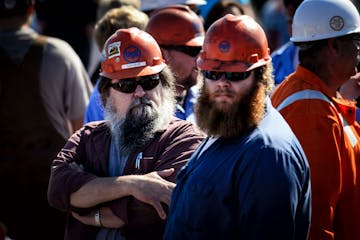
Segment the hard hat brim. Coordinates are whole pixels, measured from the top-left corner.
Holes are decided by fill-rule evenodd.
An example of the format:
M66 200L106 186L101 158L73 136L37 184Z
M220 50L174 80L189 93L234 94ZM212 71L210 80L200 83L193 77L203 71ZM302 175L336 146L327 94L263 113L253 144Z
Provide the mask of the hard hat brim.
M135 68L133 68L125 70L118 72L108 73L104 72L100 72L100 76L103 76L114 80L117 79L122 79L129 78L138 77L156 74L162 71L167 65L166 63L161 63L161 64L153 66L148 66L140 68L141 67Z
M261 59L255 63L251 64L243 62L235 61L222 61L210 59L204 59L200 57L197 60L197 65L200 70L218 71L225 72L243 72L250 71L256 68L271 62L271 58L265 59Z

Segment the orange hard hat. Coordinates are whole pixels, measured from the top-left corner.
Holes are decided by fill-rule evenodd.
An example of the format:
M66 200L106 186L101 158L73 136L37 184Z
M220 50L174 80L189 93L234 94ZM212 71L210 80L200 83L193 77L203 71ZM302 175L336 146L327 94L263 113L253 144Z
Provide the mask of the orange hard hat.
M254 19L247 15L235 16L231 14L227 14L213 23L206 32L203 48L197 59L197 66L202 70L222 71L231 72L245 72L266 64L271 61L270 51L264 30L261 27Z
M159 45L192 46L202 46L204 39L205 32L204 30L203 23L200 17L186 5L172 5L156 10L150 14L150 18L145 31L151 34L155 38Z
M105 43L102 55L101 70L100 75L111 79L120 79L136 77L150 75L158 73L164 69L166 65L161 53L160 48L154 38L149 34L135 27L127 29L118 29L113 35L109 37Z

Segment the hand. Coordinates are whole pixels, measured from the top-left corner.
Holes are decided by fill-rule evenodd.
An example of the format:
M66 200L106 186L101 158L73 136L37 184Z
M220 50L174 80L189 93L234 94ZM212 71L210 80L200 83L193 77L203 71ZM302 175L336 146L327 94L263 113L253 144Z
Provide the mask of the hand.
M161 203L166 203L164 204L170 205L171 196L172 192L176 185L174 183L167 181L163 178L167 177L174 173L174 169L173 168L164 170L161 171L153 172L143 175L133 175L132 184L130 189L131 195L137 199L153 206L159 215L161 219L166 219L166 215L165 211L161 205Z
M124 221L118 217L114 214L113 213L110 208L106 207L101 207L100 210L101 216L100 218L102 226L106 228L119 228L123 226L124 226ZM84 216L80 216L80 215L74 212L71 212L72 216L80 222L87 225L97 226L96 222L95 221L95 211L93 211L93 212L89 214Z

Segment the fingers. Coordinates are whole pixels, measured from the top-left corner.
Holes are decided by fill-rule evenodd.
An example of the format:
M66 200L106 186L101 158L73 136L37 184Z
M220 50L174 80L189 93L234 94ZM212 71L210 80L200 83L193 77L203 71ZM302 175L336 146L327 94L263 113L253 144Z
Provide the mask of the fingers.
M173 174L175 170L174 168L172 168L163 170L157 172L160 177L165 178Z
M158 214L160 218L164 220L166 219L166 215L165 211L161 205L160 202L156 202L152 203L153 208L154 207Z

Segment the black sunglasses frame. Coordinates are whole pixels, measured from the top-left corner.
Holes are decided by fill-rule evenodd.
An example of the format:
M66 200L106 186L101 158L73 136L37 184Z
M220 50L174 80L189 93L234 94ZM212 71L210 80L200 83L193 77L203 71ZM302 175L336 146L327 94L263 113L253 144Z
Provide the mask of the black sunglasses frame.
M202 48L203 47L197 46L183 46L167 45L163 45L162 48L169 50L175 50L183 53L187 55L192 57L196 57L200 52Z
M132 78L120 79L118 82L110 84L111 87L116 90L123 93L132 93L136 91L137 85L140 85L143 89L144 91L148 91L153 89L158 86L160 82L160 78L158 74L155 75L143 76L138 79L140 80L136 80L136 78Z
M226 79L232 82L242 81L246 79L250 76L251 72L252 71L242 72L224 72L216 71L202 70L201 73L204 77L205 78L210 80L215 81L219 80L224 74Z

